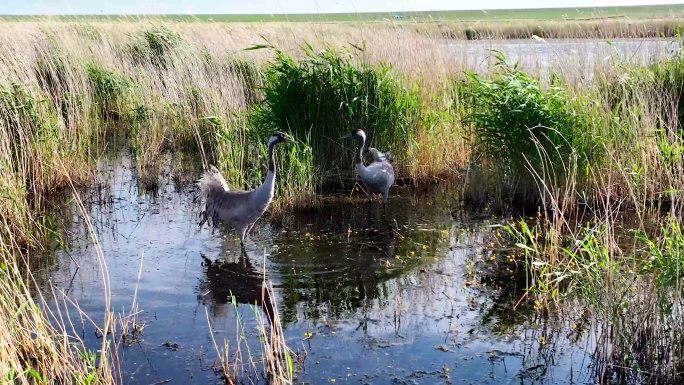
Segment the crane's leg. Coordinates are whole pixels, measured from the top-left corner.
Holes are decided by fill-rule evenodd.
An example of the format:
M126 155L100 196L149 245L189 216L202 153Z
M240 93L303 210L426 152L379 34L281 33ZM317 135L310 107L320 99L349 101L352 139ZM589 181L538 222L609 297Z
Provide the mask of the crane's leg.
M394 228L393 227L389 220L387 218L386 213L388 202L388 192L384 194L383 195L383 220L384 222L390 230Z
M372 223L372 196L369 192L368 197L368 227L370 230Z
M383 219L386 219L386 208L388 201L388 192L384 192L382 195L383 216Z
M237 262L243 266L246 266L248 261L248 257L245 247L244 249L244 245L241 244L241 251L240 256Z
M242 226L244 227L239 228L238 232L240 236L240 239L241 249L244 253L245 249L245 246L244 241L246 236L247 230L247 226Z

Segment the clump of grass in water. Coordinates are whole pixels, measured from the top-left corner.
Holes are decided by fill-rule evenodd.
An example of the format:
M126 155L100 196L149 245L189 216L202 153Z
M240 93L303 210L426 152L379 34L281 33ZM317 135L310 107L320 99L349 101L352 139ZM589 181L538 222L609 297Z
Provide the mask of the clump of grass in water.
M408 158L415 141L417 120L419 115L420 100L416 90L405 85L399 75L388 65L382 63L374 66L364 59L365 47L354 46L343 51L336 51L330 46L318 52L310 44L304 44L301 48L305 58L297 60L285 52L272 46L258 46L271 48L276 56L264 69L264 101L250 109L247 120L248 130L259 132L259 136L278 130L284 130L305 144L312 152L300 151L282 157L280 164L285 166L296 165L302 172L295 175L297 179L289 179L287 183L296 190L298 186L326 186L339 185L351 189L354 179L343 177L353 173L352 143L340 143L338 139L354 128L363 127L368 136L367 145L393 152L396 164ZM312 182L310 172L316 172Z
M160 155L168 143L177 142L180 137L188 142L188 138L184 136L186 129L176 129L169 134L164 115L173 109L170 104L166 103L163 113L156 113L141 100L140 93L133 79L118 72L109 70L95 63L88 62L85 67L95 107L102 118L109 122L118 121L125 129L130 130L131 140L136 156L136 167L142 185L148 189L157 187L158 172L160 167Z
M566 165L568 158L577 170L587 170L596 140L589 129L590 125L584 111L580 113L575 107L576 103L566 91L558 78L554 78L546 89L542 88L540 82L518 69L517 64L510 66L502 53L494 51L495 67L499 72L491 81L469 71L460 88L464 117L469 135L472 139L472 159L476 166L486 168L482 175L471 176L468 189L490 189L493 184L494 194L498 200L518 200L523 203L537 203L540 199L540 189L537 182L537 175L556 188L565 184ZM485 181L488 176L492 181Z

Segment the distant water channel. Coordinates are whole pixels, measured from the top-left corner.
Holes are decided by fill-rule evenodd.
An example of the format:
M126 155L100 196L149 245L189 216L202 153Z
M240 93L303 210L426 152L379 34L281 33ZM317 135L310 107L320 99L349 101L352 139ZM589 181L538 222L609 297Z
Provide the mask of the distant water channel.
M645 64L660 56L669 55L679 50L679 42L673 39L615 39L611 40L595 39L550 39L546 40L528 39L486 40L487 41L444 40L443 44L453 53L455 61L465 62L468 70L485 73L490 66L490 49L502 52L510 63L519 61L521 68L531 73L541 73L548 77L548 71L552 68L564 77L581 76L591 81L597 63L604 63L609 64L615 61L628 61L635 64Z

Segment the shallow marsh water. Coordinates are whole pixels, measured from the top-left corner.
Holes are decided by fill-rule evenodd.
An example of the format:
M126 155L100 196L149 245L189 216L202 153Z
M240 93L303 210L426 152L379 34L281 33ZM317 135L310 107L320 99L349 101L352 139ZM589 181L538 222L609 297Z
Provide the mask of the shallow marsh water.
M184 169L164 168L158 191L149 194L138 187L132 160L123 152L104 163L100 176L106 183L83 195L105 258L111 291L111 309L120 316L129 315L135 295L138 312L134 320L145 327L137 342L119 351L123 378L126 384L181 383L222 383L212 369L217 357L213 339L222 349L224 338L235 348L238 319L245 323L246 340L255 357L259 358L260 350L253 303L260 302L263 271L272 284L288 346L304 358L297 365L297 383L315 384L347 382L366 384L531 383L590 383L591 340L583 338L572 344L557 322L539 316L527 305L513 307L523 294L525 280L513 263L507 263L506 250L495 247L497 226L505 220L482 213L457 212L451 200L455 194L448 188L395 188L387 214L389 223L383 223L379 206L373 206L373 222L369 227L366 202L359 196L327 197L319 211L290 216L277 223L265 217L256 223L247 246L248 258L242 258L235 233L197 227L197 209L193 201L195 188L174 177ZM68 245L58 251L48 278L97 324L101 324L104 304L103 276L82 218L71 214ZM95 350L101 347L92 327L78 318L73 306L58 300L52 306L70 309L75 331ZM236 295L237 307L231 304L230 293Z

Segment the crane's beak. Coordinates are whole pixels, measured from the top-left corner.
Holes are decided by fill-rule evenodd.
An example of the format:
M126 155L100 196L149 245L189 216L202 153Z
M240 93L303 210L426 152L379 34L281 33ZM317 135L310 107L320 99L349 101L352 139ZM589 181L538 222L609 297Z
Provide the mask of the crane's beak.
M296 141L288 138L284 138L284 141L288 143L294 144L298 143Z
M340 140L342 139L346 139L351 138L352 134L351 136L351 133L349 133L339 138Z

